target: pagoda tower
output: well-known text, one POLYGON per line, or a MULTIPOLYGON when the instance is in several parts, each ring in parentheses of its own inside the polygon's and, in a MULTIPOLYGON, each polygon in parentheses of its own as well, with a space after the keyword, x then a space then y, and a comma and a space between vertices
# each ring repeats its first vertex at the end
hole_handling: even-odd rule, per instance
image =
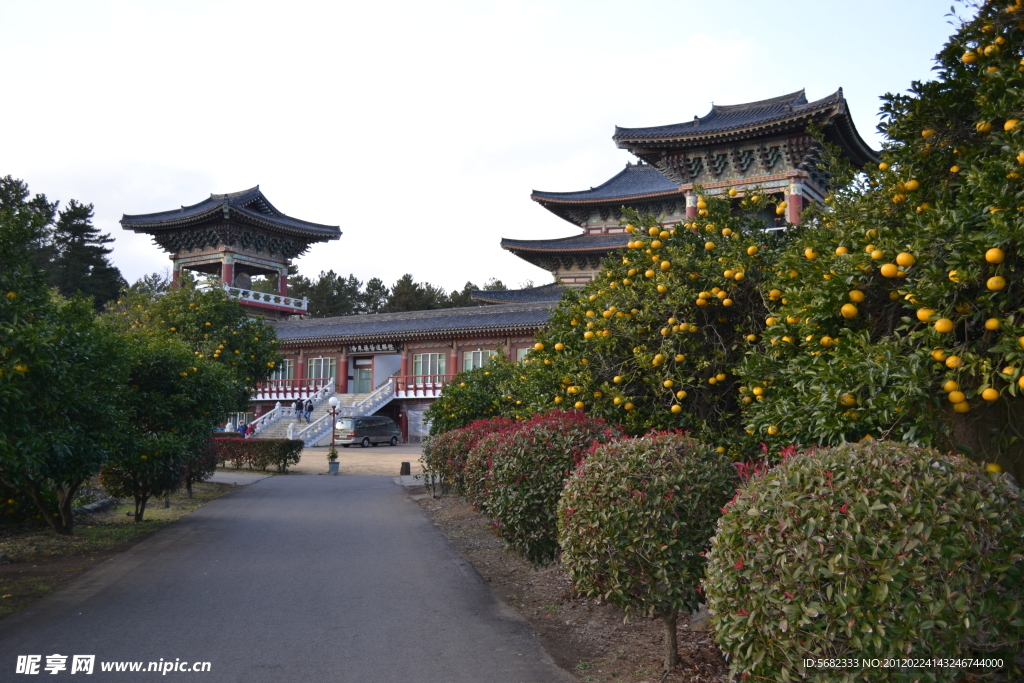
POLYGON ((193 205, 174 210, 140 215, 123 215, 120 223, 124 229, 152 235, 154 242, 170 255, 173 266, 172 287, 177 287, 182 269, 219 276, 227 293, 258 315, 275 318, 306 313, 306 300, 289 297, 287 287, 288 266, 314 243, 340 239, 340 227, 317 224, 290 217, 275 208, 257 186, 244 191, 226 194, 211 194, 209 198, 193 205), (278 286, 275 294, 253 291, 251 279, 255 275, 277 275, 278 286))
POLYGON ((841 89, 829 96, 809 103, 803 90, 772 99, 738 105, 714 105, 708 114, 683 123, 643 128, 616 128, 613 139, 618 147, 627 150, 640 159, 598 187, 576 192, 533 191, 531 198, 556 215, 582 229, 582 234, 560 239, 542 240, 503 239, 500 246, 516 255, 551 272, 565 286, 582 286, 598 273, 602 259, 612 252, 625 247, 629 239, 620 224, 623 208, 631 208, 659 217, 670 226, 697 216, 695 185, 712 195, 738 189, 737 201, 754 186, 788 204, 785 220, 772 212, 765 215, 766 229, 778 229, 789 223, 798 224, 805 202, 821 202, 828 191, 828 177, 820 162, 820 145, 808 131, 812 123, 821 127, 825 140, 838 146, 847 159, 858 168, 878 161, 878 154, 859 137, 841 89))

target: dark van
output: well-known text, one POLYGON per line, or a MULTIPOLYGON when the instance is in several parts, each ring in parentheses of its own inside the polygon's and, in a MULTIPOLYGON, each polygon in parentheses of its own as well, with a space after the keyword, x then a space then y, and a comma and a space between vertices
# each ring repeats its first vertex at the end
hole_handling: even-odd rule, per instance
POLYGON ((376 446, 382 442, 394 446, 399 443, 401 436, 401 431, 398 425, 388 417, 380 416, 356 416, 339 418, 335 426, 335 441, 347 448, 353 444, 359 444, 363 447, 376 446))

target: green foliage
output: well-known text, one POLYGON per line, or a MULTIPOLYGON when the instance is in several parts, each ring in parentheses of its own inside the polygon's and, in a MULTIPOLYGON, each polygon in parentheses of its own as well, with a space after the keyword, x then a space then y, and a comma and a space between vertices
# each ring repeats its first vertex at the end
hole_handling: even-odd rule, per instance
POLYGON ((160 339, 172 339, 188 347, 196 360, 202 360, 223 366, 234 380, 233 410, 245 410, 257 383, 265 381, 280 360, 274 329, 261 319, 254 319, 234 300, 226 297, 220 289, 201 290, 190 286, 157 295, 146 291, 127 290, 122 293, 122 298, 108 307, 105 318, 112 327, 126 334, 141 333, 160 339))
POLYGON ((466 461, 463 471, 463 483, 466 497, 482 514, 489 514, 489 507, 490 497, 493 491, 492 477, 493 465, 492 453, 499 442, 501 435, 498 431, 487 434, 480 438, 466 456, 466 461))
POLYGON ((666 652, 675 653, 675 621, 677 613, 697 610, 700 600, 698 593, 705 563, 704 554, 713 535, 721 506, 731 498, 737 483, 736 470, 728 457, 679 433, 658 433, 634 439, 620 439, 597 447, 569 479, 558 505, 558 535, 562 551, 562 560, 577 591, 606 600, 622 608, 626 615, 660 616, 667 621, 666 652))
POLYGON ((191 456, 205 448, 214 427, 225 420, 237 400, 235 376, 225 364, 198 360, 184 344, 172 338, 140 331, 128 337, 130 344, 126 360, 129 368, 127 410, 124 428, 129 437, 104 466, 101 476, 105 487, 114 495, 134 497, 137 521, 141 521, 148 498, 176 490, 181 483, 191 456))
POLYGON ((780 320, 740 372, 751 382, 775 383, 770 398, 750 407, 747 426, 762 436, 772 424, 779 430, 773 444, 836 443, 869 435, 962 449, 979 459, 996 460, 1024 475, 1022 446, 1024 342, 1024 283, 1018 274, 1024 262, 1024 208, 1021 201, 1024 170, 1024 126, 1016 123, 1024 114, 1024 33, 1019 14, 1005 11, 1005 3, 988 3, 957 30, 939 54, 935 80, 913 83, 907 94, 885 96, 881 129, 887 137, 881 165, 857 177, 846 168, 825 207, 810 209, 791 249, 781 256, 770 285, 783 292, 771 313, 780 320), (955 380, 966 399, 956 413, 941 386, 955 380), (849 320, 840 312, 844 303, 855 307, 849 320), (863 303, 851 302, 852 290, 864 293, 863 303), (839 400, 849 394, 857 402, 845 407, 839 400), (783 334, 794 339, 792 344, 777 344, 783 334), (938 320, 949 321, 951 331, 943 332, 938 320), (823 348, 821 337, 837 340, 823 348))
POLYGON ((581 290, 568 291, 553 315, 548 330, 538 336, 543 350, 531 352, 523 386, 508 392, 537 410, 553 405, 573 406, 609 421, 623 424, 628 433, 641 434, 651 429, 691 429, 709 443, 729 444, 738 453, 754 445, 738 428, 740 423, 735 368, 751 345, 746 336, 762 329, 766 306, 761 292, 762 276, 786 246, 788 237, 764 232, 766 211, 774 209, 775 199, 757 194, 741 201, 702 196, 702 215, 690 223, 667 229, 652 217, 626 211, 627 230, 633 235, 628 251, 608 258, 598 278, 581 290))
POLYGON ((482 367, 456 374, 445 386, 440 397, 431 404, 425 413, 425 419, 431 423, 430 434, 437 435, 450 430, 464 427, 477 420, 486 419, 501 415, 509 417, 527 415, 526 409, 519 410, 513 398, 505 393, 522 370, 521 366, 509 360, 500 352, 482 367))
POLYGON ((211 440, 212 449, 215 454, 215 461, 225 465, 229 463, 237 469, 244 466, 250 469, 267 470, 274 466, 281 473, 287 472, 289 466, 298 464, 304 445, 301 440, 274 439, 251 439, 218 437, 211 440))
POLYGON ((607 442, 616 435, 603 420, 591 418, 576 412, 551 411, 498 432, 479 443, 473 452, 485 451, 492 465, 486 480, 489 490, 485 503, 486 512, 496 521, 498 532, 511 548, 535 564, 546 564, 557 558, 559 546, 556 519, 556 509, 566 479, 594 444, 607 442))
POLYGON ((45 238, 55 209, 40 194, 30 200, 26 185, 8 177, 0 180, 0 480, 33 500, 45 521, 57 532, 69 535, 73 530, 72 501, 80 483, 97 473, 110 450, 118 446, 123 435, 119 426, 123 420, 121 405, 126 369, 119 361, 124 352, 124 343, 95 322, 91 303, 81 298, 69 302, 47 288, 47 275, 26 256, 34 242, 45 238))
MULTIPOLYGON (((1020 679, 1019 657, 1024 650, 1024 622, 1021 618, 1024 514, 1020 493, 1005 475, 987 473, 965 458, 890 442, 869 442, 801 453, 747 483, 722 516, 708 559, 705 589, 718 644, 730 658, 731 670, 748 681, 835 680, 836 671, 803 668, 803 658, 888 657, 993 657, 1004 659, 1005 675, 1020 679)), ((924 671, 861 668, 856 680, 920 680, 924 671)), ((950 668, 928 670, 927 680, 961 680, 965 672, 950 668)))
POLYGON ((514 426, 514 422, 506 418, 495 418, 487 420, 478 420, 462 428, 449 430, 427 438, 423 445, 421 461, 425 478, 436 477, 444 492, 452 491, 461 495, 466 495, 465 469, 468 456, 479 440, 490 433, 514 426))
POLYGON ((101 309, 107 302, 117 298, 119 290, 126 284, 120 272, 107 258, 113 250, 107 246, 115 240, 108 234, 102 234, 92 225, 93 205, 80 203, 72 199, 65 208, 59 211, 58 219, 50 231, 49 240, 48 258, 44 266, 49 275, 49 282, 65 296, 81 295, 92 298, 97 309, 101 309))

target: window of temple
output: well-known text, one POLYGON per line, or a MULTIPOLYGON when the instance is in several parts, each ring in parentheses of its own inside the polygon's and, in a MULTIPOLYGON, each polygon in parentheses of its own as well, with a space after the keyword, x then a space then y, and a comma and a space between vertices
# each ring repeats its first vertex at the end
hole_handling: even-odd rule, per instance
POLYGON ((447 354, 437 353, 424 353, 422 354, 414 354, 413 359, 413 373, 416 385, 439 383, 443 381, 443 377, 447 372, 447 354))
POLYGON ((481 367, 491 358, 498 353, 492 350, 477 350, 464 352, 463 357, 463 371, 467 371, 481 367))
POLYGON ((337 377, 336 358, 319 357, 317 358, 311 358, 307 360, 307 379, 329 379, 333 380, 337 377))
POLYGON ((523 347, 525 348, 520 348, 516 350, 516 362, 522 363, 527 357, 529 351, 529 347, 523 347))
POLYGON ((286 359, 277 363, 270 376, 269 379, 274 380, 290 380, 295 378, 294 371, 294 360, 290 359, 286 359))

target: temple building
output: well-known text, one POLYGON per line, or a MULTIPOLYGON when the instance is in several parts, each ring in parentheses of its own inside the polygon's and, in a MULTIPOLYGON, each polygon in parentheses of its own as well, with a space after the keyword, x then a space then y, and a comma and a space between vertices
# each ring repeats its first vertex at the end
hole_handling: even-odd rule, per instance
POLYGON ((175 284, 184 269, 220 276, 221 286, 254 314, 272 319, 284 358, 269 381, 257 388, 248 417, 255 435, 302 438, 309 445, 330 440, 331 423, 325 407, 329 396, 338 396, 343 415, 389 415, 401 424, 405 440, 418 441, 430 430, 422 414, 456 373, 479 367, 498 352, 522 360, 567 288, 581 287, 597 276, 603 259, 630 241, 621 224, 625 207, 656 216, 669 226, 695 218, 697 191, 715 195, 736 188, 736 202, 753 187, 788 203, 786 216, 765 213, 765 229, 783 229, 787 223, 798 223, 805 202, 822 202, 830 182, 821 167, 819 145, 808 131, 813 123, 857 168, 877 161, 877 154, 858 136, 841 89, 825 98, 809 103, 803 92, 741 105, 714 105, 708 114, 683 123, 645 128, 616 128, 613 141, 639 159, 597 187, 575 192, 534 191, 530 198, 582 232, 569 237, 543 240, 502 239, 500 247, 550 272, 555 282, 519 290, 473 292, 479 307, 306 319, 307 301, 287 296, 287 268, 312 244, 340 238, 340 228, 293 219, 274 208, 257 187, 233 194, 213 195, 197 204, 170 211, 121 218, 123 228, 152 235, 173 261, 175 284), (312 398, 318 405, 311 425, 296 425, 290 405, 297 398, 312 398), (278 291, 272 295, 252 290, 251 276, 277 275, 278 291))
MULTIPOLYGON (((877 161, 877 153, 862 140, 854 125, 841 88, 830 96, 809 103, 803 90, 772 99, 738 105, 714 105, 708 115, 677 124, 640 128, 616 127, 613 142, 640 159, 599 186, 576 192, 533 191, 531 198, 546 209, 582 230, 581 234, 565 238, 545 240, 502 239, 501 246, 517 256, 552 273, 556 281, 571 287, 586 284, 598 273, 602 259, 630 241, 620 223, 624 206, 659 217, 669 226, 696 217, 696 186, 709 194, 719 194, 733 187, 739 191, 737 202, 747 190, 758 187, 788 204, 786 216, 765 215, 769 227, 798 224, 805 201, 821 202, 828 190, 828 180, 820 162, 820 146, 808 130, 813 124, 821 127, 825 140, 838 146, 856 168, 877 161)), ((488 293, 480 292, 476 298, 484 300, 488 293)))
POLYGON ((174 210, 138 215, 123 215, 120 223, 124 229, 152 235, 155 242, 170 255, 173 266, 172 286, 177 286, 182 269, 218 276, 227 293, 255 314, 272 319, 306 313, 306 300, 288 297, 287 283, 288 265, 315 243, 339 239, 340 227, 317 224, 290 217, 275 208, 257 186, 244 191, 226 194, 211 194, 209 198, 193 205, 174 210), (277 293, 270 294, 253 290, 251 278, 255 275, 277 276, 277 293))

